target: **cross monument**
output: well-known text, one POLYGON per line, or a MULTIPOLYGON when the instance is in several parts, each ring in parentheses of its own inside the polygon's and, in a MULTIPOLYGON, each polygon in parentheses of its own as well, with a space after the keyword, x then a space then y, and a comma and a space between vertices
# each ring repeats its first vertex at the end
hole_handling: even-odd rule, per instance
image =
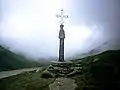
POLYGON ((65 26, 63 25, 64 21, 63 18, 68 18, 68 15, 64 15, 64 12, 62 8, 61 10, 61 14, 60 15, 56 15, 56 17, 61 19, 60 22, 60 26, 59 37, 60 41, 59 46, 59 61, 63 62, 64 60, 64 46, 65 32, 63 28, 65 26))

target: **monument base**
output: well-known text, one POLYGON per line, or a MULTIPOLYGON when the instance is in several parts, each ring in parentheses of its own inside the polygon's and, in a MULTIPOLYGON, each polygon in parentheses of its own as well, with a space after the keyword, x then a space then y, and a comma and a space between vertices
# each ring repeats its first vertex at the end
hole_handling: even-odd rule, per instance
POLYGON ((47 71, 48 71, 53 74, 54 74, 55 77, 60 77, 58 76, 62 77, 66 77, 71 75, 82 71, 82 68, 81 64, 75 64, 69 61, 70 62, 66 61, 61 62, 59 61, 52 61, 52 64, 49 65, 47 69, 47 71))

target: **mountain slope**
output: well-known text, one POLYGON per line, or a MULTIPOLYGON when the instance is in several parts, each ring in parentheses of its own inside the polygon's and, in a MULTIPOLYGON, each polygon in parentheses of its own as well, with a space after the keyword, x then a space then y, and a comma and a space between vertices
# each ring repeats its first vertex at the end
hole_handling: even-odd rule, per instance
POLYGON ((0 71, 5 70, 11 70, 15 69, 26 68, 31 67, 40 66, 40 64, 36 62, 32 61, 29 61, 25 58, 12 52, 11 51, 4 48, 5 47, 0 46, 0 71))
POLYGON ((118 87, 120 90, 120 50, 107 50, 109 51, 102 52, 102 53, 91 56, 90 56, 83 58, 75 60, 75 62, 83 61, 82 62, 83 68, 83 72, 85 76, 86 74, 87 82, 90 82, 86 84, 89 86, 90 85, 97 86, 95 87, 99 88, 94 90, 110 90, 112 89, 110 88, 114 88, 111 90, 117 90, 116 89, 114 89, 118 87))

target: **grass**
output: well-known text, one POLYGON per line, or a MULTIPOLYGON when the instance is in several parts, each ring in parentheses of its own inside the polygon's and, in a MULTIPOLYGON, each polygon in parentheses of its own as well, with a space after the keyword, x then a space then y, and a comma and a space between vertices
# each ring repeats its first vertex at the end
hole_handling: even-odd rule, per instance
POLYGON ((82 74, 80 75, 76 75, 73 77, 71 78, 75 80, 75 82, 78 86, 78 87, 74 89, 76 90, 98 90, 98 89, 94 84, 94 83, 98 83, 94 81, 90 76, 91 75, 86 76, 88 75, 82 74))
MULTIPOLYGON (((120 90, 120 56, 120 51, 108 51, 103 53, 102 53, 98 55, 87 57, 82 60, 82 63, 83 69, 82 73, 74 76, 68 77, 74 79, 78 87, 74 90, 120 90), (92 61, 96 58, 99 58, 99 60, 95 62, 92 61), (119 89, 115 89, 116 88, 119 88, 119 89), (111 88, 115 88, 113 89, 111 88)), ((36 72, 26 73, 12 77, 7 78, 3 79, 0 80, 0 90, 49 90, 49 84, 53 82, 54 80, 53 78, 49 79, 50 78, 44 79, 46 78, 41 78, 42 71, 37 73, 36 72)))
POLYGON ((41 72, 35 72, 25 73, 18 75, 6 78, 0 80, 0 90, 49 90, 49 87, 48 87, 50 83, 51 83, 55 80, 53 78, 45 79, 46 78, 41 78, 41 73, 43 72, 39 71, 41 72))
POLYGON ((73 78, 75 79, 77 84, 78 84, 78 87, 74 90, 119 90, 114 88, 119 88, 120 90, 120 76, 119 78, 120 74, 120 50, 115 50, 117 51, 107 51, 97 55, 87 57, 82 59, 83 70, 83 74, 81 75, 77 75, 74 77, 73 78), (93 62, 95 58, 99 58, 99 60, 95 62, 93 62))

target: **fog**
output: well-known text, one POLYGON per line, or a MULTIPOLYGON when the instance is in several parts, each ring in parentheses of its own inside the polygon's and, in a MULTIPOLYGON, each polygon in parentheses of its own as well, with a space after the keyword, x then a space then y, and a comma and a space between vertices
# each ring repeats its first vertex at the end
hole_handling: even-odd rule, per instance
POLYGON ((119 42, 120 38, 119 36, 120 32, 120 11, 119 13, 120 5, 120 1, 118 0, 0 0, 0 44, 10 48, 9 49, 14 52, 22 54, 28 57, 36 59, 41 58, 58 57, 59 45, 59 40, 58 36, 60 28, 60 22, 59 24, 60 19, 56 18, 56 14, 60 14, 60 10, 64 8, 64 13, 68 15, 70 17, 67 19, 63 19, 65 20, 64 27, 66 37, 65 40, 65 58, 73 57, 77 54, 78 55, 89 52, 91 50, 95 48, 99 51, 110 49, 118 49, 120 44, 119 42))

